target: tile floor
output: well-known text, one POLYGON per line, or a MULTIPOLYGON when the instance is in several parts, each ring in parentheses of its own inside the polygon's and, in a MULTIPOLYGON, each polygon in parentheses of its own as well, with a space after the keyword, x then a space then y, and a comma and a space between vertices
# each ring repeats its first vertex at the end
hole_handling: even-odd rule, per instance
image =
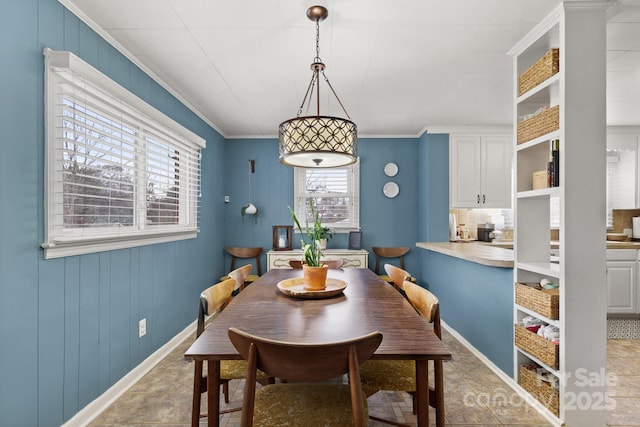
MULTIPOLYGON (((445 388, 446 422, 448 426, 503 427, 539 427, 551 425, 525 402, 460 343, 445 331, 443 339, 452 352, 453 360, 445 363, 445 388)), ((183 343, 90 424, 94 427, 178 427, 189 426, 190 420, 193 364, 183 359, 182 355, 194 338, 190 338, 183 343)), ((615 392, 616 409, 607 414, 608 426, 640 426, 640 340, 608 340, 608 367, 610 372, 615 372, 618 379, 608 392, 615 392)), ((416 425, 415 417, 412 413, 410 398, 405 393, 380 392, 369 398, 369 412, 374 415, 410 425, 416 425)), ((232 395, 229 407, 237 407, 242 401, 242 381, 232 381, 230 388, 232 395)), ((240 411, 221 416, 221 426, 239 426, 240 411)), ((380 427, 385 424, 371 421, 370 426, 380 427)), ((431 421, 436 416, 431 408, 431 421)))

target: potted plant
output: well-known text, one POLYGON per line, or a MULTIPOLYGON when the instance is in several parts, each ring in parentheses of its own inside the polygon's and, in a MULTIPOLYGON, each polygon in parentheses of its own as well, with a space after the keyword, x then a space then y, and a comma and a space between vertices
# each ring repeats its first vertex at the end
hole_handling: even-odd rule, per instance
POLYGON ((311 199, 309 204, 313 221, 311 227, 306 220, 306 234, 302 229, 299 221, 293 209, 289 206, 288 208, 296 226, 301 234, 301 247, 303 251, 303 266, 305 285, 308 289, 319 290, 324 289, 326 285, 326 279, 328 267, 321 262, 322 252, 320 244, 320 238, 328 239, 334 231, 322 226, 320 218, 311 199), (308 242, 304 239, 307 234, 308 242))
POLYGON ((319 243, 321 250, 326 250, 327 246, 327 240, 331 240, 334 230, 328 227, 322 226, 320 226, 320 228, 318 232, 319 243))
POLYGON ((244 216, 247 215, 253 215, 255 223, 257 224, 258 210, 252 203, 248 203, 248 204, 242 207, 241 210, 242 219, 244 220, 244 216))

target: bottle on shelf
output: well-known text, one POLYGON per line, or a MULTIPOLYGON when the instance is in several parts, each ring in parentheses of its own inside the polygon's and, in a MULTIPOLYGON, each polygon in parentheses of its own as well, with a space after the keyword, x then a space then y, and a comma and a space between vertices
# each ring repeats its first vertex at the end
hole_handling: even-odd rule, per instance
POLYGON ((547 176, 548 180, 548 187, 555 187, 559 186, 560 165, 559 160, 560 153, 559 150, 559 139, 551 140, 549 153, 548 166, 547 170, 548 172, 547 176))
POLYGON ((547 165, 547 178, 548 182, 547 183, 547 187, 553 187, 554 177, 554 167, 552 151, 550 149, 549 153, 549 157, 547 165))
POLYGON ((552 150, 553 172, 553 186, 556 187, 560 185, 560 161, 559 156, 560 158, 560 143, 559 139, 555 139, 552 143, 552 150))

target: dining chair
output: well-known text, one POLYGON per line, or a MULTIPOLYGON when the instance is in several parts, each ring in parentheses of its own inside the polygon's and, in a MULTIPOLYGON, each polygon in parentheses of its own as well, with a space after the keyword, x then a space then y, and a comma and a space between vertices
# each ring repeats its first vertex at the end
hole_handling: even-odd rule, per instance
POLYGON ((242 357, 248 361, 247 378, 244 389, 243 410, 241 420, 241 427, 290 425, 319 426, 323 425, 364 427, 368 425, 366 396, 362 392, 359 373, 360 364, 371 357, 382 341, 382 334, 376 331, 350 340, 317 344, 309 344, 278 341, 256 336, 235 328, 230 328, 228 333, 231 341, 242 357), (255 374, 258 369, 279 378, 287 378, 287 383, 270 384, 256 389, 255 374), (326 381, 335 379, 348 373, 348 384, 326 381))
MULTIPOLYGON (((226 247, 224 251, 231 255, 231 263, 229 271, 232 271, 236 269, 236 263, 238 259, 250 259, 254 258, 255 260, 257 275, 250 274, 245 280, 244 285, 247 285, 257 280, 262 275, 261 260, 261 256, 263 252, 263 247, 226 247)), ((220 280, 225 280, 228 276, 222 276, 220 280)))
MULTIPOLYGON (((373 246, 372 249, 376 256, 375 269, 375 273, 378 274, 381 279, 389 283, 392 283, 392 279, 390 278, 388 274, 380 274, 379 267, 380 269, 380 261, 383 259, 399 259, 399 267, 404 270, 404 260, 403 256, 409 252, 410 248, 408 247, 377 247, 373 246)), ((411 278, 411 282, 415 282, 415 278, 411 278)))
MULTIPOLYGON (((236 280, 232 278, 220 282, 204 290, 200 296, 197 323, 196 337, 198 337, 204 332, 206 325, 206 317, 222 311, 229 303, 232 298, 232 294, 236 285, 236 280)), ((246 374, 247 366, 246 361, 242 360, 224 360, 220 362, 220 381, 223 391, 225 403, 229 403, 229 393, 228 384, 231 379, 244 379, 246 374)), ((207 378, 203 371, 203 360, 195 360, 192 414, 192 419, 195 423, 199 418, 208 416, 206 414, 201 414, 201 397, 207 390, 207 378)), ((256 376, 261 381, 274 381, 262 372, 258 372, 256 376)))
MULTIPOLYGON (((326 260, 321 262, 326 265, 327 265, 329 269, 340 269, 344 263, 344 260, 340 259, 335 259, 337 260, 326 260)), ((292 269, 302 269, 302 261, 298 260, 291 260, 290 259, 289 264, 292 269)))
POLYGON ((401 291, 403 284, 406 280, 410 280, 411 276, 408 272, 402 269, 391 264, 385 264, 384 269, 391 282, 395 288, 401 291))
POLYGON ((247 264, 232 271, 227 276, 236 280, 236 284, 234 289, 234 293, 241 291, 244 289, 247 278, 249 277, 253 267, 251 264, 247 264))
MULTIPOLYGON (((413 397, 413 412, 416 413, 416 373, 415 360, 369 360, 361 365, 361 379, 365 393, 369 396, 381 390, 396 391, 404 391, 410 393, 413 397)), ((427 321, 433 324, 434 333, 441 339, 442 337, 439 306, 438 298, 428 290, 405 279, 402 285, 402 289, 405 293, 408 300, 420 315, 427 321)), ((429 404, 436 409, 436 427, 443 427, 445 422, 444 413, 443 360, 434 360, 434 386, 429 388, 429 404)), ((369 416, 372 420, 395 425, 399 424, 375 417, 369 416)))

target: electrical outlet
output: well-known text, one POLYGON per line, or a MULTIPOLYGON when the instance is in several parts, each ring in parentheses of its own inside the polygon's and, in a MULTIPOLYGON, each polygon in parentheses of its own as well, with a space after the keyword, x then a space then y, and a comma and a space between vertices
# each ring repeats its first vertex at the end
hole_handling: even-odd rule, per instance
POLYGON ((225 203, 229 203, 230 201, 230 196, 226 195, 224 197, 224 201, 225 203))
POLYGON ((142 337, 146 335, 146 318, 139 320, 139 337, 142 337))

